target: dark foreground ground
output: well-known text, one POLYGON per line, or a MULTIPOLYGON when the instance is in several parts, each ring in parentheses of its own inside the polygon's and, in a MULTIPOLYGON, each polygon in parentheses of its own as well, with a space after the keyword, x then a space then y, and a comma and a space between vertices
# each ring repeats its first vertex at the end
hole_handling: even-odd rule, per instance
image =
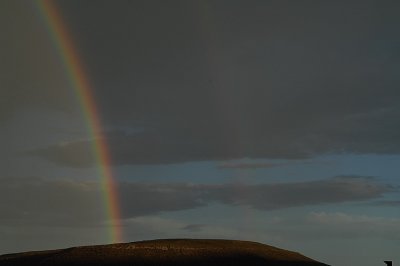
POLYGON ((205 240, 173 239, 171 240, 156 240, 127 243, 104 245, 77 247, 65 249, 45 251, 39 251, 10 254, 0 256, 0 266, 23 266, 27 265, 54 266, 107 266, 111 265, 126 266, 157 266, 161 265, 172 266, 182 266, 186 265, 195 266, 290 266, 322 266, 326 264, 315 261, 298 253, 254 242, 230 240, 205 240))

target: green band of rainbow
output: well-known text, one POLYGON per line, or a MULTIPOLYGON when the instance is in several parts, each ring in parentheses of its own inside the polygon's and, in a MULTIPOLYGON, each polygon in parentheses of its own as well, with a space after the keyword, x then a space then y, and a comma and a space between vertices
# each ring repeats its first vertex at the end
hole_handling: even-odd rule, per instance
POLYGON ((50 34, 64 64, 69 79, 78 99, 87 123, 88 132, 93 140, 93 153, 96 158, 107 212, 107 219, 111 219, 111 224, 109 232, 109 237, 111 242, 122 242, 122 228, 120 222, 121 218, 120 213, 116 183, 112 172, 110 155, 105 137, 102 132, 102 127, 101 122, 96 104, 94 100, 94 92, 85 72, 83 65, 74 47, 73 41, 56 6, 52 0, 37 0, 37 6, 46 22, 50 34))

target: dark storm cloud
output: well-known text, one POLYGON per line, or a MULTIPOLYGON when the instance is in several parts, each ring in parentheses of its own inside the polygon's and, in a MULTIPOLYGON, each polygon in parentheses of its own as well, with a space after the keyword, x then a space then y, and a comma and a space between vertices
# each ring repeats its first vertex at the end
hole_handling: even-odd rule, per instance
POLYGON ((237 161, 231 161, 220 163, 217 167, 221 169, 249 169, 266 168, 270 168, 288 166, 296 165, 317 164, 329 164, 330 162, 326 161, 322 161, 300 160, 290 160, 292 161, 278 162, 259 162, 237 161))
MULTIPOLYGON (((122 133, 121 131, 109 132, 106 138, 114 165, 157 164, 178 163, 192 161, 217 160, 225 160, 245 158, 290 159, 305 159, 322 154, 331 153, 343 153, 364 154, 368 153, 383 154, 398 154, 400 150, 399 121, 400 111, 386 108, 378 111, 343 116, 320 122, 319 126, 310 124, 308 129, 298 129, 294 123, 292 128, 288 125, 284 131, 264 128, 254 129, 251 135, 236 137, 234 131, 225 132, 225 136, 220 135, 221 131, 211 132, 196 132, 197 128, 192 128, 193 131, 187 131, 186 124, 178 124, 154 127, 150 127, 142 131, 133 133, 122 133)), ((74 167, 86 167, 92 165, 94 161, 91 154, 90 148, 92 144, 92 140, 78 140, 80 141, 52 145, 31 151, 26 154, 36 155, 59 164, 74 167)), ((254 165, 239 164, 234 167, 268 167, 281 166, 272 164, 254 165)), ((204 125, 202 128, 212 129, 211 126, 204 125)), ((244 127, 237 130, 249 130, 249 127, 244 127)), ((226 163, 222 168, 229 167, 226 163)))
MULTIPOLYGON (((311 205, 359 201, 379 198, 391 190, 388 186, 376 183, 374 179, 359 177, 337 177, 326 180, 310 181, 291 183, 278 183, 253 185, 237 184, 207 185, 197 185, 181 183, 171 183, 167 184, 153 183, 152 184, 123 182, 119 184, 119 197, 123 218, 137 217, 165 212, 187 210, 205 206, 215 203, 222 203, 233 206, 244 205, 264 211, 311 205)), ((2 210, 0 217, 2 224, 15 224, 73 226, 104 225, 105 213, 102 206, 99 202, 104 200, 100 186, 95 182, 88 182, 73 180, 54 180, 39 178, 1 178, 0 183, 0 205, 2 210)), ((194 225, 185 230, 197 230, 194 225)))
POLYGON ((386 192, 391 191, 388 187, 377 184, 367 178, 357 177, 337 177, 332 179, 324 180, 290 183, 265 184, 250 186, 237 186, 221 187, 217 197, 220 201, 230 205, 247 205, 257 209, 264 210, 280 209, 300 206, 324 204, 366 200, 380 197, 386 192))
POLYGON ((45 19, 41 17, 39 10, 34 1, 28 2, 19 0, 13 1, 6 0, 0 2, 0 40, 1 44, 0 53, 0 124, 5 121, 13 117, 14 113, 20 111, 28 111, 32 109, 44 109, 48 111, 60 110, 70 112, 76 108, 77 104, 62 62, 61 58, 58 57, 57 50, 51 36, 47 30, 45 19))
POLYGON ((198 185, 181 183, 156 184, 132 183, 125 182, 120 184, 120 196, 122 207, 123 217, 131 217, 152 214, 165 211, 174 211, 191 209, 209 205, 216 202, 235 206, 244 205, 261 210, 271 210, 312 205, 338 203, 376 199, 393 190, 389 186, 376 183, 373 178, 363 177, 342 176, 324 180, 284 183, 260 184, 256 185, 236 184, 209 185, 205 184, 198 185))
MULTIPOLYGON (((353 1, 339 2, 303 1, 299 2, 273 1, 120 1, 111 8, 106 2, 59 1, 58 7, 75 43, 79 57, 86 67, 84 71, 93 87, 100 114, 107 129, 118 127, 144 129, 134 134, 123 134, 109 131, 107 137, 115 164, 154 164, 204 160, 222 160, 239 158, 302 159, 325 153, 365 153, 396 154, 400 153, 400 99, 398 67, 400 63, 399 40, 395 36, 400 23, 398 13, 399 3, 386 1, 353 1)), ((6 71, 4 98, 6 111, 43 106, 53 108, 72 106, 68 81, 60 75, 65 70, 56 66, 54 55, 49 54, 45 31, 29 15, 14 23, 16 28, 3 34, 7 40, 2 66, 6 71), (17 46, 12 46, 20 39, 35 41, 30 47, 19 42, 17 46), (41 39, 31 38, 31 32, 39 32, 41 39)), ((89 165, 93 162, 86 156, 80 161, 73 157, 90 144, 81 141, 64 145, 51 146, 32 152, 57 163, 80 167, 89 165)), ((4 18, 8 24, 15 20, 15 16, 8 15, 4 18)), ((27 11, 17 3, 9 6, 27 11)))
POLYGON ((285 165, 287 164, 281 163, 256 163, 236 162, 228 162, 226 163, 222 163, 218 165, 218 168, 227 169, 247 169, 266 168, 271 168, 285 165))
POLYGON ((124 217, 131 217, 152 214, 164 211, 171 211, 186 210, 208 205, 209 204, 209 200, 206 195, 208 191, 203 186, 184 184, 155 184, 133 183, 122 183, 120 186, 120 196, 122 212, 124 217))

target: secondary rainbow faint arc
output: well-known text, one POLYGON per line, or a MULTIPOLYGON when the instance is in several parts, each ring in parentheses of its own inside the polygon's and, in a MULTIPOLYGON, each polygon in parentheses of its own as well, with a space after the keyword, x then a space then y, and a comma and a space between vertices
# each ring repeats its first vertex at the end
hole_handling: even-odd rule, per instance
POLYGON ((114 243, 118 242, 122 242, 123 238, 122 228, 120 223, 121 219, 117 187, 112 171, 110 154, 106 140, 102 132, 102 125, 98 109, 95 102, 93 88, 90 83, 86 74, 83 63, 80 59, 74 46, 72 36, 70 35, 58 9, 53 0, 38 0, 37 5, 46 21, 48 29, 62 59, 70 81, 75 91, 87 123, 87 128, 90 135, 93 139, 93 144, 92 149, 97 161, 106 208, 108 217, 106 218, 111 220, 111 224, 109 233, 110 241, 114 243))

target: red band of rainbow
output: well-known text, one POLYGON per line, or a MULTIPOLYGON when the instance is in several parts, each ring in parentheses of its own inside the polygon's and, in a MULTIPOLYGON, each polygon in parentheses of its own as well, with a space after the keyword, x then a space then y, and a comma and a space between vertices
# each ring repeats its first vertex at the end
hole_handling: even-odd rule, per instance
POLYGON ((78 99, 87 123, 87 129, 89 134, 93 139, 93 153, 96 158, 107 212, 107 219, 111 219, 111 226, 109 232, 110 241, 114 243, 118 242, 122 242, 122 228, 120 222, 121 219, 116 182, 113 175, 110 155, 106 139, 103 133, 101 121, 97 107, 94 98, 94 92, 93 88, 88 80, 83 64, 78 55, 75 49, 72 37, 71 37, 58 9, 53 0, 37 0, 37 6, 46 22, 50 34, 61 58, 64 64, 69 79, 78 99))

